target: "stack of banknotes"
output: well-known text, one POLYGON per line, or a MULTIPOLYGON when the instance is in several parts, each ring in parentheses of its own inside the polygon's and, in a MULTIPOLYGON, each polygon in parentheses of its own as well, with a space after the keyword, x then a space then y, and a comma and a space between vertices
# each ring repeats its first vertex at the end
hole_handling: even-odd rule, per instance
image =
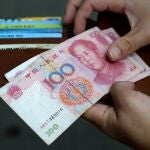
POLYGON ((139 56, 135 53, 122 60, 115 62, 110 62, 106 57, 106 53, 111 43, 116 40, 120 36, 111 28, 105 30, 101 30, 97 27, 94 27, 58 45, 43 53, 36 56, 5 74, 6 79, 10 82, 0 89, 0 96, 31 128, 33 130, 48 144, 50 144, 59 136, 90 107, 98 101, 106 94, 108 93, 112 84, 117 81, 137 81, 150 75, 150 69, 139 56))
POLYGON ((62 18, 60 17, 26 17, 26 18, 8 19, 0 19, 0 38, 6 39, 15 38, 61 38, 62 36, 62 18))

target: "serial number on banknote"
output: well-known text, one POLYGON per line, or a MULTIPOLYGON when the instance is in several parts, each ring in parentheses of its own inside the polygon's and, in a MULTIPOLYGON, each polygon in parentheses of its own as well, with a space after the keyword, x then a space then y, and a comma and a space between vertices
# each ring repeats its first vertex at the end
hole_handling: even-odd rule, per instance
POLYGON ((51 115, 40 127, 41 127, 41 129, 45 128, 48 124, 58 116, 60 115, 60 114, 63 110, 63 108, 59 108, 56 112, 51 115))

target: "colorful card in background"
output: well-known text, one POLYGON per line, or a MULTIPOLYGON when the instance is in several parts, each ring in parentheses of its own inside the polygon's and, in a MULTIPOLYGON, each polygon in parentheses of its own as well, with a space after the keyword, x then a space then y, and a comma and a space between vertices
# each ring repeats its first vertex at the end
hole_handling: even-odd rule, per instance
POLYGON ((31 24, 27 24, 21 23, 23 24, 14 23, 16 24, 5 24, 7 25, 3 24, 0 24, 0 29, 7 29, 5 30, 10 29, 57 29, 62 28, 62 25, 58 24, 52 24, 44 23, 46 24, 41 23, 39 24, 40 23, 36 24, 29 23, 31 24))
POLYGON ((8 30, 4 29, 0 29, 0 34, 7 33, 62 33, 63 29, 61 28, 48 28, 44 29, 43 27, 43 29, 39 28, 36 29, 32 28, 34 29, 30 28, 32 29, 6 29, 8 30))
POLYGON ((7 18, 8 19, 0 18, 0 21, 6 22, 7 21, 16 21, 14 20, 19 21, 40 21, 53 20, 57 20, 62 21, 62 17, 58 16, 54 17, 50 16, 46 16, 42 17, 23 17, 11 19, 7 18))
POLYGON ((62 18, 60 17, 28 17, 26 18, 8 19, 0 19, 0 37, 1 39, 5 39, 23 38, 61 38, 62 36, 63 29, 62 26, 62 18))
POLYGON ((13 39, 28 38, 62 38, 62 33, 1 33, 0 36, 1 39, 13 39))
POLYGON ((18 18, 19 20, 24 21, 40 21, 53 20, 57 20, 62 21, 62 17, 58 16, 54 17, 49 16, 45 17, 24 17, 18 18))

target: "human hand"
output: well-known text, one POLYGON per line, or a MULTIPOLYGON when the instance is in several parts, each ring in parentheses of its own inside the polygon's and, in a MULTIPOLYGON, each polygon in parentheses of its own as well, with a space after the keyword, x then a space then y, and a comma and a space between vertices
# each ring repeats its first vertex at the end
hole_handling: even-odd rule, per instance
POLYGON ((131 27, 131 31, 124 36, 115 41, 110 47, 108 51, 108 55, 109 59, 113 61, 121 59, 125 57, 136 50, 150 43, 150 29, 149 31, 150 23, 150 7, 149 9, 150 4, 150 0, 68 0, 68 2, 64 19, 65 23, 70 23, 74 20, 75 27, 74 29, 74 33, 77 34, 81 32, 85 29, 86 23, 86 19, 90 16, 93 11, 102 11, 109 10, 113 12, 119 13, 123 13, 127 15, 131 27))
POLYGON ((150 97, 138 91, 135 91, 134 86, 134 84, 130 82, 118 82, 113 85, 111 89, 111 94, 113 98, 113 100, 114 106, 109 106, 102 104, 96 104, 92 107, 86 112, 84 113, 83 117, 91 122, 95 125, 106 134, 124 143, 134 147, 134 148, 144 150, 149 150, 150 148, 150 115, 149 117, 150 109, 150 97))

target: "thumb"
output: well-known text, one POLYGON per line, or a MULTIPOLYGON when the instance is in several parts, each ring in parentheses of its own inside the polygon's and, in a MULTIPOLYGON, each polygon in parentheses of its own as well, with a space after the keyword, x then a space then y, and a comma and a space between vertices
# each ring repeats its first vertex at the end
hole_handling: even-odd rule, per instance
POLYGON ((143 46, 146 46, 144 45, 148 44, 149 35, 147 33, 144 29, 144 28, 138 26, 138 27, 133 28, 129 33, 122 37, 116 40, 110 47, 108 51, 108 54, 107 55, 110 60, 114 61, 124 58, 135 51, 143 46))
POLYGON ((115 107, 110 106, 103 104, 96 104, 94 105, 86 111, 83 115, 84 118, 92 123, 100 129, 105 133, 106 133, 111 136, 114 137, 113 132, 115 124, 116 126, 117 120, 117 109, 119 109, 123 107, 125 102, 128 103, 122 99, 126 99, 128 93, 128 95, 134 91, 134 84, 131 82, 116 82, 118 83, 114 83, 110 91, 113 98, 113 100, 115 107))
MULTIPOLYGON (((90 108, 83 114, 83 118, 91 122, 92 123, 104 132, 106 133, 110 133, 106 130, 108 130, 108 128, 107 124, 109 124, 108 122, 109 118, 112 118, 112 120, 116 120, 116 115, 114 110, 113 107, 107 106, 109 105, 102 104, 98 103, 100 104, 96 104, 94 105, 90 108)), ((112 122, 109 123, 111 124, 112 122)))
POLYGON ((121 82, 117 82, 113 84, 110 90, 111 95, 113 99, 114 105, 116 109, 123 109, 123 108, 128 106, 128 105, 129 100, 131 104, 131 102, 130 98, 133 98, 133 94, 135 97, 135 88, 134 83, 126 81, 119 81, 121 82))

